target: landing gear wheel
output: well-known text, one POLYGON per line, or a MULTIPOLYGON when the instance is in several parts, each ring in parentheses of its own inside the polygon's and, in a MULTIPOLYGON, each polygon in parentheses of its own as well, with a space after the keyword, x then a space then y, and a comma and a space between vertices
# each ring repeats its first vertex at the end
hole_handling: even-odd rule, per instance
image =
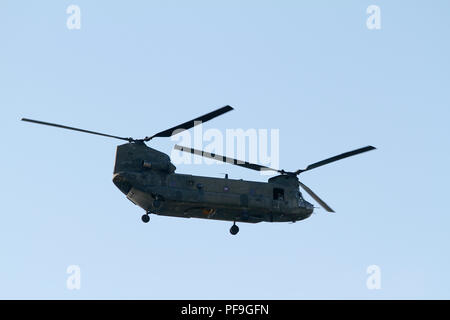
POLYGON ((230 228, 230 232, 232 235, 236 235, 239 231, 239 228, 236 224, 232 224, 234 225, 230 228))
POLYGON ((141 218, 144 223, 148 223, 150 221, 150 217, 148 213, 146 214, 144 214, 141 218))

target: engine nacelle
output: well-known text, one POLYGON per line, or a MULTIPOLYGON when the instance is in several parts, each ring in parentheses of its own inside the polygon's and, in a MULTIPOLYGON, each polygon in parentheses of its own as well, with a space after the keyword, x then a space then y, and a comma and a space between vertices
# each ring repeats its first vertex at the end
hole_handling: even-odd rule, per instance
POLYGON ((144 143, 134 142, 136 143, 129 143, 121 145, 117 147, 114 173, 147 171, 150 170, 160 171, 168 173, 173 173, 176 168, 170 161, 169 156, 161 152, 146 146, 144 143))

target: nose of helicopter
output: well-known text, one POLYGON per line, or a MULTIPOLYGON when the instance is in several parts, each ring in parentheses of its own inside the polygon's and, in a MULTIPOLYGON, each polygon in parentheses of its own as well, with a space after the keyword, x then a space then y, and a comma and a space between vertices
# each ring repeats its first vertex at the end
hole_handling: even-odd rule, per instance
POLYGON ((129 180, 130 179, 127 179, 125 175, 120 173, 117 173, 113 175, 113 182, 120 191, 126 195, 128 194, 132 187, 132 185, 129 180))
POLYGON ((302 204, 302 205, 306 210, 309 215, 311 215, 313 213, 314 209, 314 205, 304 200, 302 204))

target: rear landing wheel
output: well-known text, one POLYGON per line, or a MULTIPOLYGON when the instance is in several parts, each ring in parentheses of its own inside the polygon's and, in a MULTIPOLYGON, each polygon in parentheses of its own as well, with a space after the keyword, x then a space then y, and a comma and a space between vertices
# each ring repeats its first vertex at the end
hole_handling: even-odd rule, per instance
POLYGON ((239 231, 239 228, 236 224, 232 224, 234 225, 230 228, 230 232, 232 235, 236 235, 239 231))
POLYGON ((148 223, 150 221, 150 217, 148 213, 146 214, 144 214, 141 218, 144 223, 148 223))

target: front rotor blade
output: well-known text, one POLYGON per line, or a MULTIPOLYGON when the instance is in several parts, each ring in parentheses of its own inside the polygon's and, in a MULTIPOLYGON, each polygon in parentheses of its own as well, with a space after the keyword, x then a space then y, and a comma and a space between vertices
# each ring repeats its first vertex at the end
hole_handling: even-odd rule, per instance
POLYGON ((177 145, 175 144, 174 149, 193 154, 204 157, 223 162, 231 164, 258 171, 270 170, 271 171, 280 172, 279 170, 273 169, 268 167, 239 160, 212 153, 209 153, 204 151, 177 145))
POLYGON ((174 131, 181 129, 187 130, 197 125, 198 124, 206 122, 212 119, 232 110, 234 109, 230 106, 228 105, 214 111, 194 119, 186 122, 177 126, 171 128, 158 133, 150 137, 144 138, 146 139, 143 140, 148 141, 156 137, 170 137, 174 135, 174 131))
POLYGON ((295 173, 298 174, 303 173, 301 172, 307 171, 336 161, 349 157, 362 153, 376 149, 375 147, 371 146, 368 146, 361 148, 338 155, 318 162, 308 165, 306 169, 297 170, 295 173))
POLYGON ((53 123, 46 122, 35 120, 24 118, 20 119, 23 121, 39 124, 56 127, 71 130, 97 135, 113 138, 127 141, 131 141, 134 139, 130 138, 120 137, 112 135, 96 132, 88 130, 81 129, 53 123))
POLYGON ((330 207, 321 199, 308 187, 301 182, 299 181, 300 186, 316 201, 327 211, 330 212, 336 212, 330 207))

